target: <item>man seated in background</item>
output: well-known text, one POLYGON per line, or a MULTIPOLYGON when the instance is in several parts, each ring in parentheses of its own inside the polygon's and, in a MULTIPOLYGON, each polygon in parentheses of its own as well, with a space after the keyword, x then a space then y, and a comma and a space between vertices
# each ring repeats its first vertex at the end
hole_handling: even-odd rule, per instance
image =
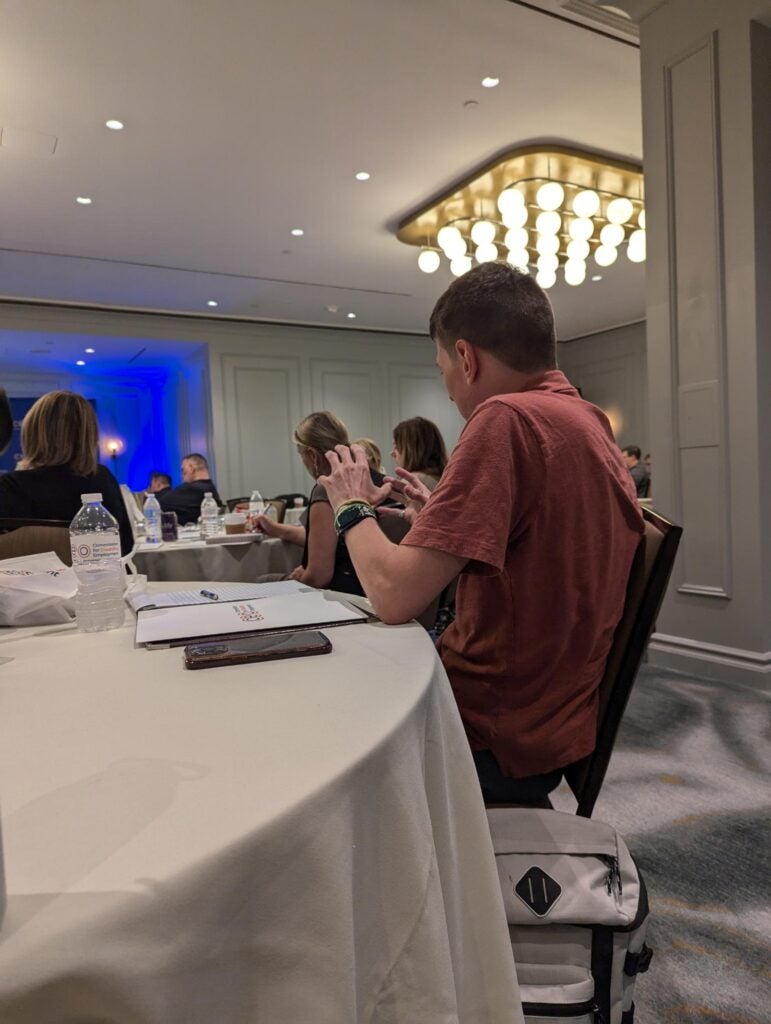
POLYGON ((172 479, 168 474, 157 471, 151 471, 149 484, 146 490, 146 494, 159 494, 163 491, 171 488, 172 484, 172 479))
POLYGON ((580 397, 556 365, 556 342, 552 310, 547 297, 532 277, 503 264, 486 262, 457 279, 437 302, 429 325, 445 387, 467 422, 436 489, 430 494, 411 474, 399 469, 406 496, 424 504, 402 544, 393 545, 379 528, 372 508, 390 493, 393 485, 373 486, 363 451, 340 446, 326 455, 333 471, 322 480, 364 590, 383 621, 402 624, 421 612, 459 574, 456 618, 439 639, 439 647, 469 739, 485 799, 489 802, 537 803, 559 784, 563 768, 591 753, 596 743, 599 685, 616 626, 622 613, 628 576, 644 528, 633 486, 604 413, 580 397))
POLYGON ((222 501, 210 476, 208 463, 205 457, 198 453, 192 453, 184 456, 181 463, 181 472, 183 483, 176 488, 163 490, 156 493, 162 510, 176 512, 180 526, 196 522, 200 515, 201 504, 207 492, 211 492, 218 505, 222 506, 222 501))
POLYGON ((641 449, 636 446, 626 446, 622 451, 626 465, 635 485, 638 497, 647 497, 649 489, 649 474, 648 469, 642 461, 642 456, 641 449))

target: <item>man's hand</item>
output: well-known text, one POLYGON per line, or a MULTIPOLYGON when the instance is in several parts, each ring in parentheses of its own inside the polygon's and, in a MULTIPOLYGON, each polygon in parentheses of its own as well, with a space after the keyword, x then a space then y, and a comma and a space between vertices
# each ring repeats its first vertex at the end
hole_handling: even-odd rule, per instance
POLYGON ((395 470, 399 479, 392 477, 386 477, 385 481, 391 484, 392 493, 400 494, 416 504, 418 509, 422 508, 428 500, 432 492, 426 486, 416 475, 399 467, 395 470))
POLYGON ((330 503, 334 512, 346 501, 358 498, 374 506, 385 500, 391 492, 391 484, 387 483, 377 488, 372 481, 365 453, 361 445, 353 444, 350 449, 344 445, 337 445, 334 450, 325 452, 330 468, 330 475, 318 477, 318 482, 325 488, 330 503))

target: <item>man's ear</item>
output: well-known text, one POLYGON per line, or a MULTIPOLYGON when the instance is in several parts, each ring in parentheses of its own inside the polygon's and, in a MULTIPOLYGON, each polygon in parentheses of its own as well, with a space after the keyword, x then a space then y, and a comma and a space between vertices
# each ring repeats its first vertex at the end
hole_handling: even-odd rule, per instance
POLYGON ((475 346, 471 343, 464 339, 458 339, 455 344, 455 348, 456 354, 460 361, 463 374, 466 384, 472 384, 477 380, 480 370, 480 365, 478 352, 475 346))

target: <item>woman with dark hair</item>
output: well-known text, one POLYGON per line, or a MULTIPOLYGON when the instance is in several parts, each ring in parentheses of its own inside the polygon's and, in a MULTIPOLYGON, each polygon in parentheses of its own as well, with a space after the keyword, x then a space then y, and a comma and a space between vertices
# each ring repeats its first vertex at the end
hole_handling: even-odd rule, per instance
POLYGON ((419 416, 401 422, 394 427, 392 456, 398 468, 404 469, 416 475, 431 492, 437 485, 447 463, 447 453, 442 436, 438 428, 432 421, 419 416))
POLYGON ((0 477, 0 517, 71 521, 81 508, 81 494, 101 492, 104 507, 115 517, 119 525, 122 554, 128 554, 133 548, 133 536, 118 482, 107 468, 97 463, 98 427, 92 404, 79 395, 66 391, 55 391, 47 394, 36 401, 22 421, 21 434, 22 458, 16 469, 0 477))

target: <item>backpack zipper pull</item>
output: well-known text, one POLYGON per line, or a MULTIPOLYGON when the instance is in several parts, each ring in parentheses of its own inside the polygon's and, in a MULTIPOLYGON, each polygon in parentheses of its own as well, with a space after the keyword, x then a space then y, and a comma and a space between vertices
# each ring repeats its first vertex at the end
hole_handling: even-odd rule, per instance
POLYGON ((596 1002, 592 1007, 592 1011, 594 1018, 594 1024, 605 1024, 605 1019, 601 1012, 599 1005, 596 1002))
POLYGON ((608 874, 606 880, 606 890, 608 894, 614 896, 617 903, 620 903, 622 898, 622 884, 618 859, 615 857, 603 857, 603 859, 608 866, 608 874))

